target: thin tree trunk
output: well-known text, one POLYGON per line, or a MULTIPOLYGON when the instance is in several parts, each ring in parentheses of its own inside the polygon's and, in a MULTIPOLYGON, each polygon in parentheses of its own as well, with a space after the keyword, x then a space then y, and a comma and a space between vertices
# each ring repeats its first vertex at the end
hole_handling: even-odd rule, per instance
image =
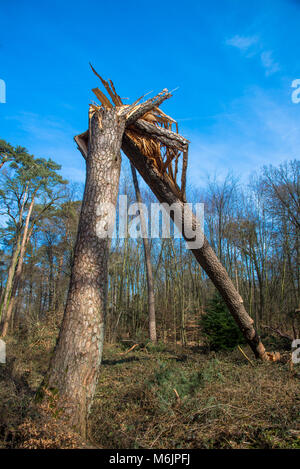
POLYGON ((57 276, 55 280, 55 306, 54 308, 56 312, 58 311, 61 305, 62 301, 61 302, 62 296, 62 291, 61 282, 63 278, 62 272, 63 266, 64 257, 64 253, 62 252, 59 258, 57 274, 57 276))
POLYGON ((90 118, 88 152, 86 158, 87 173, 84 195, 80 217, 67 302, 58 341, 47 373, 38 395, 43 398, 51 393, 56 401, 56 405, 71 426, 85 436, 87 419, 93 400, 102 353, 104 336, 104 326, 107 297, 107 266, 110 242, 108 238, 99 237, 99 229, 106 230, 111 228, 111 210, 100 210, 106 202, 116 206, 118 190, 121 160, 120 153, 121 141, 126 119, 118 117, 115 109, 100 109, 90 118))
POLYGON ((21 237, 19 232, 15 248, 13 252, 8 271, 8 274, 2 303, 0 308, 1 326, 0 325, 1 331, 0 336, 2 333, 6 319, 6 315, 7 307, 8 306, 12 291, 14 275, 15 275, 15 271, 21 247, 21 237))
POLYGON ((0 163, 0 170, 2 168, 5 163, 8 159, 7 158, 3 158, 1 162, 0 163))
MULTIPOLYGON (((191 250, 198 262, 204 269, 214 284, 221 294, 236 322, 254 353, 256 357, 264 360, 268 359, 265 349, 253 325, 253 321, 247 313, 244 306, 242 298, 237 292, 229 276, 205 237, 201 248, 191 250)), ((128 136, 124 135, 123 139, 122 148, 124 152, 128 157, 131 162, 139 172, 161 203, 165 202, 171 205, 176 203, 183 208, 183 202, 174 193, 168 184, 159 173, 146 156, 144 156, 138 148, 128 136)), ((184 234, 183 218, 178 225, 178 229, 184 234)), ((193 226, 195 227, 197 223, 196 217, 192 214, 193 226)))
MULTIPOLYGON (((140 209, 141 232, 142 232, 146 271, 147 279, 148 301, 149 327, 149 333, 150 341, 155 343, 157 339, 156 326, 155 304, 154 287, 153 273, 151 259, 151 252, 147 235, 148 231, 146 226, 146 222, 142 210, 140 209)), ((143 204, 142 199, 139 187, 136 171, 133 165, 131 163, 131 168, 133 181, 135 189, 136 197, 138 204, 143 204)))
POLYGON ((35 199, 33 197, 30 204, 26 218, 20 249, 20 252, 17 267, 14 275, 10 298, 6 303, 6 306, 3 310, 3 319, 1 331, 1 334, 4 338, 7 334, 12 315, 13 308, 15 303, 15 299, 21 276, 24 258, 28 242, 32 233, 33 228, 32 226, 29 232, 29 225, 34 204, 35 199))
POLYGON ((22 203, 20 207, 19 217, 16 229, 16 237, 15 248, 12 254, 11 261, 9 266, 5 290, 3 294, 3 299, 1 299, 0 312, 1 325, 0 328, 2 331, 4 323, 8 304, 10 299, 12 290, 15 271, 21 247, 21 241, 22 219, 24 210, 27 198, 28 192, 28 185, 27 185, 24 192, 22 203))
POLYGON ((53 249, 52 245, 51 245, 47 247, 48 255, 49 268, 48 287, 49 291, 48 302, 48 313, 51 317, 54 310, 54 297, 55 293, 54 276, 54 258, 53 249))

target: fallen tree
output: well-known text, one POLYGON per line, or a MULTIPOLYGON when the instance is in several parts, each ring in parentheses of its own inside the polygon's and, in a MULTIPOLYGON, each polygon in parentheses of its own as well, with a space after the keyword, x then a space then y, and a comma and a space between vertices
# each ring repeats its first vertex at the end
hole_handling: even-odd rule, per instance
MULTIPOLYGON (((197 249, 191 249, 191 251, 201 266, 206 272, 222 296, 235 320, 257 358, 264 360, 268 360, 268 355, 253 325, 254 321, 247 313, 241 297, 235 288, 226 270, 221 264, 205 236, 202 247, 197 249)), ((171 205, 176 203, 181 209, 182 214, 180 222, 177 221, 177 227, 181 232, 188 243, 192 241, 185 236, 183 209, 184 201, 175 192, 166 179, 158 171, 148 158, 144 156, 135 143, 125 134, 123 137, 122 149, 161 203, 165 202, 171 205)), ((194 214, 191 214, 194 229, 198 222, 194 214)), ((178 215, 175 219, 178 219, 178 215)))
MULTIPOLYGON (((106 82, 92 67, 93 71, 99 78, 106 89, 113 103, 97 88, 93 89, 103 108, 115 106, 120 116, 127 115, 122 142, 122 150, 161 203, 177 207, 175 211, 170 211, 170 215, 186 241, 191 251, 222 296, 228 308, 256 357, 262 360, 274 360, 274 354, 267 353, 255 328, 253 319, 248 315, 241 297, 237 291, 226 270, 221 263, 204 235, 201 247, 195 248, 193 243, 194 239, 186 235, 185 219, 190 219, 194 232, 199 223, 196 217, 191 211, 187 205, 185 189, 189 141, 179 134, 176 122, 158 108, 159 104, 172 96, 168 89, 157 95, 165 97, 154 105, 157 97, 138 105, 141 98, 131 105, 124 105, 116 92, 112 82, 106 82), (177 181, 180 157, 182 161, 180 185, 177 181), (172 131, 172 124, 176 124, 176 132, 172 131), (185 217, 189 210, 189 216, 185 217)), ((81 142, 81 147, 86 150, 88 146, 89 136, 86 132, 77 137, 77 142, 81 142)), ((98 105, 93 105, 93 110, 97 109, 98 105)))
MULTIPOLYGON (((172 130, 175 121, 158 109, 161 103, 172 96, 166 89, 153 98, 139 104, 140 99, 131 105, 123 105, 121 99, 116 92, 112 82, 108 83, 94 71, 106 89, 113 103, 97 87, 93 90, 102 106, 91 104, 89 111, 89 130, 75 137, 76 143, 86 162, 86 182, 79 223, 68 295, 62 324, 58 340, 48 371, 39 391, 38 395, 42 400, 49 399, 52 408, 85 437, 87 419, 93 400, 102 354, 106 305, 107 285, 107 265, 110 242, 109 236, 100 236, 98 232, 109 234, 114 222, 114 214, 109 210, 103 210, 103 204, 111 203, 115 208, 117 198, 121 160, 120 153, 121 148, 161 203, 177 206, 175 217, 172 211, 171 216, 188 243, 192 252, 223 297, 231 313, 257 358, 267 360, 271 357, 266 351, 253 325, 253 321, 247 313, 242 300, 225 269, 220 262, 204 236, 201 247, 193 248, 193 237, 186 235, 184 214, 186 198, 185 192, 188 151, 189 141, 172 130), (177 180, 181 158, 181 172, 180 185, 177 180)), ((194 228, 198 226, 198 220, 190 210, 189 218, 194 228)))

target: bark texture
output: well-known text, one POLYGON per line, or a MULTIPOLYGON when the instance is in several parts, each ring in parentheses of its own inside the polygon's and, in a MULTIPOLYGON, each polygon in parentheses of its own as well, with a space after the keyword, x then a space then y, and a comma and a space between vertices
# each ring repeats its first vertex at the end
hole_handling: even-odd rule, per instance
POLYGON ((17 240, 15 248, 13 252, 9 267, 8 272, 7 280, 4 293, 3 298, 0 309, 0 316, 1 320, 0 329, 0 335, 3 336, 4 326, 6 322, 6 313, 9 303, 11 296, 15 271, 21 247, 21 237, 19 233, 17 240))
POLYGON ((33 197, 29 207, 22 236, 22 241, 19 250, 18 248, 19 256, 16 271, 15 270, 12 287, 10 295, 10 301, 7 301, 5 306, 3 310, 3 320, 1 326, 1 334, 4 338, 7 335, 9 326, 11 322, 12 315, 14 304, 15 304, 16 294, 20 281, 22 270, 26 247, 31 235, 29 232, 29 224, 31 216, 35 201, 35 198, 33 197))
MULTIPOLYGON (((256 357, 267 361, 268 356, 262 343, 253 325, 253 321, 248 314, 244 306, 242 298, 236 290, 226 270, 221 263, 209 243, 205 236, 202 247, 198 249, 190 249, 198 262, 203 268, 221 294, 236 322, 254 353, 256 357)), ((128 136, 124 135, 122 145, 122 149, 161 203, 165 202, 170 205, 177 203, 183 207, 183 200, 176 196, 170 185, 151 163, 148 158, 143 155, 135 144, 128 136)), ((181 220, 177 225, 184 237, 188 241, 184 235, 183 216, 181 220)), ((198 223, 195 216, 191 214, 194 226, 198 223)))
POLYGON ((18 257, 20 252, 21 247, 22 231, 22 217, 24 212, 26 201, 28 194, 28 186, 27 186, 24 193, 21 205, 20 210, 17 227, 15 247, 13 251, 8 271, 7 280, 3 296, 1 299, 0 312, 0 317, 1 321, 0 328, 1 332, 0 333, 2 335, 6 314, 7 309, 11 295, 16 266, 18 261, 18 257))
POLYGON ((88 152, 86 156, 86 181, 75 249, 68 296, 61 330, 48 372, 39 393, 43 397, 52 395, 57 407, 71 426, 85 436, 87 417, 91 407, 97 381, 98 371, 102 356, 107 288, 107 266, 110 243, 109 238, 99 238, 99 228, 108 230, 112 222, 109 210, 98 210, 106 203, 116 204, 117 200, 121 160, 120 149, 126 119, 117 115, 116 109, 100 109, 90 118, 88 152))

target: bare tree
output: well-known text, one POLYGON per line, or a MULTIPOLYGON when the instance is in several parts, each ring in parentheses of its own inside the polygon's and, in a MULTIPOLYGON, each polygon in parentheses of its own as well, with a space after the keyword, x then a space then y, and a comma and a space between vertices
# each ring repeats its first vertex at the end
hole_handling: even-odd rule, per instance
POLYGON ((149 325, 149 336, 151 341, 155 343, 157 339, 156 328, 155 306, 154 285, 153 273, 152 269, 151 256, 151 251, 149 243, 147 236, 147 230, 146 223, 142 208, 142 203, 143 203, 138 181, 136 171, 133 165, 131 164, 132 175, 136 196, 137 201, 140 205, 140 215, 141 231, 143 239, 144 254, 145 260, 146 271, 147 279, 148 303, 149 325))
MULTIPOLYGON (((256 357, 267 361, 268 356, 262 343, 253 325, 253 321, 246 312, 241 296, 239 295, 225 269, 220 262, 204 236, 204 242, 201 248, 191 250, 197 260, 204 269, 223 297, 230 311, 253 351, 256 357)), ((184 235, 183 200, 171 187, 167 180, 164 179, 151 162, 140 150, 136 144, 128 136, 124 134, 122 148, 124 152, 140 173, 160 202, 165 202, 170 205, 177 204, 181 207, 182 214, 181 219, 178 223, 178 228, 184 235)), ((193 221, 193 226, 196 227, 198 222, 194 215, 190 214, 193 221)), ((167 135, 171 138, 170 134, 167 135)))

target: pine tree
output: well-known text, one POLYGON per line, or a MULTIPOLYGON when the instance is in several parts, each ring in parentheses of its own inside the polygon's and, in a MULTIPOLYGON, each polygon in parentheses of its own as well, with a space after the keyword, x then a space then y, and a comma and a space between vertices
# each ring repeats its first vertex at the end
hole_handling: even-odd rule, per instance
POLYGON ((231 350, 239 344, 245 342, 241 332, 233 318, 230 314, 224 301, 217 291, 210 300, 206 309, 206 313, 201 317, 200 325, 203 333, 211 349, 216 351, 219 350, 231 350))

